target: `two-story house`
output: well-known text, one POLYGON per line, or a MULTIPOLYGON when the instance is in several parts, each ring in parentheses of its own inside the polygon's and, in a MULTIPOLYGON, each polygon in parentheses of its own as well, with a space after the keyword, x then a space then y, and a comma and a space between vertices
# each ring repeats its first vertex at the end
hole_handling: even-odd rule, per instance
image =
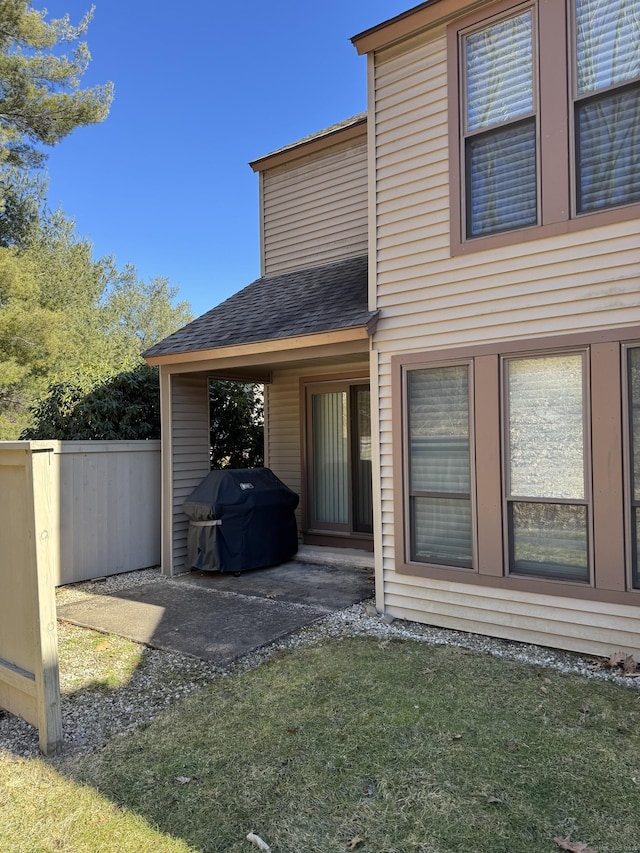
POLYGON ((302 497, 299 532, 307 542, 374 547, 377 608, 396 617, 597 654, 623 649, 640 654, 640 0, 533 0, 529 2, 431 0, 352 38, 357 51, 368 57, 368 113, 253 162, 260 179, 262 278, 146 353, 161 371, 164 459, 164 572, 185 570, 184 496, 207 472, 207 383, 210 375, 266 382, 266 464, 302 497))

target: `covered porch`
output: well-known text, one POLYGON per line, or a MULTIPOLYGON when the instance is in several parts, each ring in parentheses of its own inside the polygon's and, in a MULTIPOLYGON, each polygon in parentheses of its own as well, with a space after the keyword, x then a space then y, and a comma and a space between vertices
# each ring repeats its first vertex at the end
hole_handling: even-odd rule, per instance
POLYGON ((300 497, 297 518, 300 545, 326 549, 345 549, 372 554, 375 550, 379 486, 376 455, 376 418, 371 417, 372 400, 378 399, 370 379, 377 376, 376 354, 370 346, 376 315, 367 309, 367 258, 356 258, 302 271, 261 279, 144 354, 149 363, 158 365, 160 373, 162 431, 162 572, 169 576, 189 570, 187 551, 188 520, 183 511, 183 502, 210 470, 209 383, 214 379, 256 383, 264 387, 265 465, 300 497))

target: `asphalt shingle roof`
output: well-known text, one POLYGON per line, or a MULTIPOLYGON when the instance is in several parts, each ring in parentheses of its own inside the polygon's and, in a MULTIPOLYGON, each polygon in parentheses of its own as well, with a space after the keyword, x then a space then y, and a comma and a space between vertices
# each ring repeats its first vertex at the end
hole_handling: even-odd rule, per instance
POLYGON ((176 332, 145 351, 144 357, 194 352, 201 350, 272 340, 366 325, 377 315, 368 309, 367 274, 367 256, 361 256, 314 267, 260 278, 176 332))

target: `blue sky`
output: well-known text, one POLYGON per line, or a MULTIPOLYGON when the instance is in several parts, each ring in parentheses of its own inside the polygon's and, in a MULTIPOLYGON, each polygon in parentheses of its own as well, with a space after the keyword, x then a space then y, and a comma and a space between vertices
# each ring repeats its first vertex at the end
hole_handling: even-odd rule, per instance
MULTIPOLYGON (((349 38, 415 5, 402 0, 322 0, 318 3, 289 0, 230 2, 194 0, 181 4, 159 0, 94 0, 96 10, 86 38, 93 58, 82 86, 112 80, 116 96, 109 116, 103 124, 77 130, 49 152, 49 206, 60 207, 76 221, 77 233, 93 242, 95 256, 114 255, 118 266, 134 263, 142 279, 166 276, 198 316, 259 276, 258 223, 258 179, 247 163, 277 148, 366 109, 366 58, 358 56, 349 38)), ((35 8, 47 7, 49 19, 68 12, 75 24, 91 4, 90 0, 34 0, 35 8)))

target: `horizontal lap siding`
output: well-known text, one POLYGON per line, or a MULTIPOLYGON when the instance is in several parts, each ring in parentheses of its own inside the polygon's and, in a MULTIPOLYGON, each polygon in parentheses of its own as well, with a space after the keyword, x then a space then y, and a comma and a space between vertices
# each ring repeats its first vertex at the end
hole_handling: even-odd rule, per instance
POLYGON ((393 468, 402 462, 392 456, 390 359, 392 355, 625 326, 640 324, 640 243, 637 220, 454 258, 450 257, 446 45, 444 30, 428 38, 424 36, 375 56, 375 114, 368 117, 375 126, 375 174, 377 306, 381 313, 374 340, 379 356, 383 568, 386 608, 394 615, 436 625, 603 654, 618 646, 640 651, 640 622, 636 609, 542 596, 517 596, 510 592, 399 575, 395 572, 394 513, 402 508, 402 496, 393 494, 393 468), (599 613, 596 629, 593 611, 599 613))
POLYGON ((263 195, 265 274, 270 275, 366 254, 367 250, 367 172, 366 143, 360 143, 309 158, 295 166, 282 167, 264 174, 263 195))
POLYGON ((174 375, 171 380, 172 416, 172 503, 173 525, 173 571, 178 572, 186 570, 187 540, 188 520, 182 509, 185 499, 209 472, 209 436, 208 381, 207 377, 197 376, 174 375))
POLYGON ((385 573, 385 604, 387 612, 397 617, 441 627, 566 649, 594 655, 609 656, 613 651, 623 650, 637 658, 640 654, 640 620, 637 608, 551 596, 528 594, 514 595, 505 591, 396 575, 393 571, 385 573))

